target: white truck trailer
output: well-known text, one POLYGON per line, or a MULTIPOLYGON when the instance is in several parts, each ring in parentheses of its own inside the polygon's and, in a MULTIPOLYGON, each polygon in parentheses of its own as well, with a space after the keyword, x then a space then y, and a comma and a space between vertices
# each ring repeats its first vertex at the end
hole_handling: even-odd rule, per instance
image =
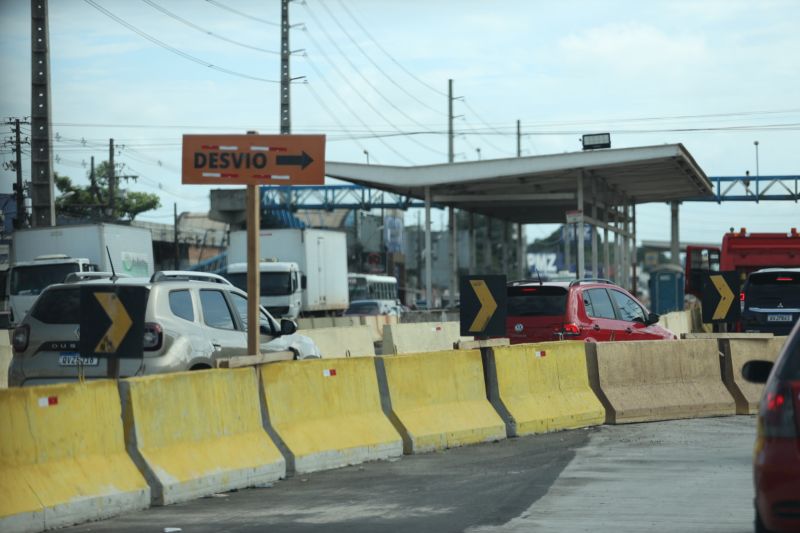
POLYGON ((14 232, 10 257, 10 266, 7 278, 7 291, 11 325, 20 322, 43 289, 51 284, 63 282, 66 276, 73 272, 100 271, 111 271, 112 262, 116 273, 133 277, 150 277, 154 270, 152 235, 148 229, 129 226, 102 223, 97 224, 44 227, 18 230, 14 232))
MULTIPOLYGON (((259 238, 261 282, 262 290, 261 303, 277 316, 292 318, 299 316, 318 316, 343 312, 349 305, 346 234, 340 231, 323 229, 266 229, 260 231, 259 238), (283 286, 286 279, 287 295, 264 294, 265 287, 283 286), (281 276, 281 282, 272 283, 264 280, 264 276, 281 276), (299 269, 299 285, 290 285, 292 278, 299 269), (300 306, 297 315, 293 316, 296 305, 298 291, 300 295, 300 306)), ((236 263, 247 263, 247 231, 231 231, 228 252, 228 263, 232 268, 236 263)), ((242 265, 236 265, 235 270, 241 274, 242 265)))

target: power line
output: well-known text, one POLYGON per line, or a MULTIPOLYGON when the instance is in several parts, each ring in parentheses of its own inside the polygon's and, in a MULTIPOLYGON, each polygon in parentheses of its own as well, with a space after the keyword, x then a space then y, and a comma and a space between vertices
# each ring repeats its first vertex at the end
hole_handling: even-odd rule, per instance
POLYGON ((447 98, 448 94, 430 85, 419 78, 401 64, 387 51, 379 43, 356 18, 343 2, 339 0, 340 4, 345 11, 371 41, 394 63, 413 79, 434 92, 447 98))
MULTIPOLYGON (((312 96, 323 109, 339 126, 347 131, 341 123, 340 123, 336 114, 331 111, 319 95, 315 91, 310 83, 305 84, 312 96)), ((349 134, 349 139, 353 141, 366 153, 368 152, 365 146, 356 138, 349 134)), ((378 162, 377 158, 374 158, 376 163, 378 162)))
POLYGON ((151 0, 141 0, 155 9, 187 26, 207 35, 232 44, 245 48, 269 54, 280 55, 280 52, 266 49, 240 42, 217 34, 207 29, 197 25, 160 6, 151 0))
POLYGON ((217 71, 238 77, 269 83, 279 83, 279 81, 263 78, 227 69, 213 64, 182 51, 148 34, 127 22, 106 9, 99 5, 93 0, 83 0, 88 4, 115 21, 158 46, 188 60, 207 67, 217 71))
MULTIPOLYGON (((306 8, 308 13, 334 47, 360 77, 368 85, 393 108, 405 117, 418 125, 422 126, 398 107, 386 97, 363 75, 357 67, 342 50, 310 8, 306 4, 306 8)), ((394 129, 402 131, 366 98, 361 93, 350 81, 349 77, 345 76, 341 71, 325 52, 323 47, 315 40, 311 34, 307 32, 308 36, 321 54, 331 65, 338 74, 371 109, 394 129)), ((419 142, 412 138, 410 140, 418 146, 439 155, 444 155, 444 152, 436 150, 425 144, 419 142)))
POLYGON ((325 1, 319 3, 334 21, 340 29, 350 41, 361 53, 386 79, 411 98, 422 106, 433 112, 443 116, 448 115, 440 109, 434 108, 414 95, 399 83, 382 68, 363 48, 352 36, 329 8, 325 1))
POLYGON ((249 19, 271 26, 280 27, 280 23, 275 22, 263 19, 244 13, 233 8, 229 7, 214 0, 205 0, 209 3, 217 7, 228 11, 249 19))

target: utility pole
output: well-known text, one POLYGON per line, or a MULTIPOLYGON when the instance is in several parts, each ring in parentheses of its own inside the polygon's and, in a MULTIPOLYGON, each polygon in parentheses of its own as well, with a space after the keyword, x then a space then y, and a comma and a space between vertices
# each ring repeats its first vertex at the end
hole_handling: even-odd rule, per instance
POLYGON ((290 27, 289 22, 289 0, 281 0, 281 80, 280 113, 280 134, 291 134, 290 95, 290 59, 289 36, 290 27))
POLYGON ((32 211, 31 224, 34 227, 54 226, 55 220, 54 188, 51 120, 48 16, 48 0, 31 0, 31 121, 32 125, 31 142, 31 173, 30 194, 32 211))
MULTIPOLYGON (((451 241, 450 254, 451 274, 449 288, 449 299, 448 306, 452 308, 455 304, 455 296, 458 284, 458 256, 457 252, 458 248, 457 237, 457 220, 454 206, 449 207, 449 226, 451 230, 451 241)), ((448 83, 448 163, 454 163, 454 139, 453 122, 454 118, 453 111, 453 80, 449 78, 448 83)))
POLYGON ((108 217, 113 220, 114 216, 115 203, 116 185, 115 167, 114 158, 114 141, 112 137, 109 141, 109 145, 108 188, 109 192, 108 205, 108 217))
POLYGON ((517 157, 521 157, 521 129, 520 120, 516 120, 517 130, 517 157))
POLYGON ((15 167, 16 175, 15 192, 17 212, 14 227, 17 229, 24 227, 26 221, 27 215, 24 202, 24 187, 22 175, 21 141, 20 120, 15 118, 15 152, 16 156, 15 167))

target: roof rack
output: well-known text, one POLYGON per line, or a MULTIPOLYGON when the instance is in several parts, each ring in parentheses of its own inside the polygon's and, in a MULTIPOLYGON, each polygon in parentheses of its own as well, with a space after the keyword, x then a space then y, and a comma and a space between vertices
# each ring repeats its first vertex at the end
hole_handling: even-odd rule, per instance
POLYGON ((85 271, 83 272, 70 272, 65 278, 64 283, 74 283, 87 280, 110 279, 108 280, 116 281, 117 279, 129 277, 125 274, 114 274, 113 272, 101 271, 85 271))
POLYGON ((617 285, 612 281, 607 279, 601 278, 585 278, 581 279, 572 280, 569 285, 571 287, 583 283, 604 283, 613 285, 617 285))
POLYGON ((226 285, 232 285, 230 281, 219 275, 208 272, 190 271, 179 271, 174 270, 170 271, 157 271, 150 277, 150 282, 171 281, 197 281, 221 284, 226 285))

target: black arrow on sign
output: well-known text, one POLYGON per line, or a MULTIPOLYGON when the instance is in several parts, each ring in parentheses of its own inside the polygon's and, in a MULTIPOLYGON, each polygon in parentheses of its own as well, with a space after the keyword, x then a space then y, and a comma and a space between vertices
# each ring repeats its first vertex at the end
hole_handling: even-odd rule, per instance
POLYGON ((278 155, 276 158, 276 165, 286 165, 301 166, 301 169, 305 169, 313 160, 304 150, 301 155, 278 155))

